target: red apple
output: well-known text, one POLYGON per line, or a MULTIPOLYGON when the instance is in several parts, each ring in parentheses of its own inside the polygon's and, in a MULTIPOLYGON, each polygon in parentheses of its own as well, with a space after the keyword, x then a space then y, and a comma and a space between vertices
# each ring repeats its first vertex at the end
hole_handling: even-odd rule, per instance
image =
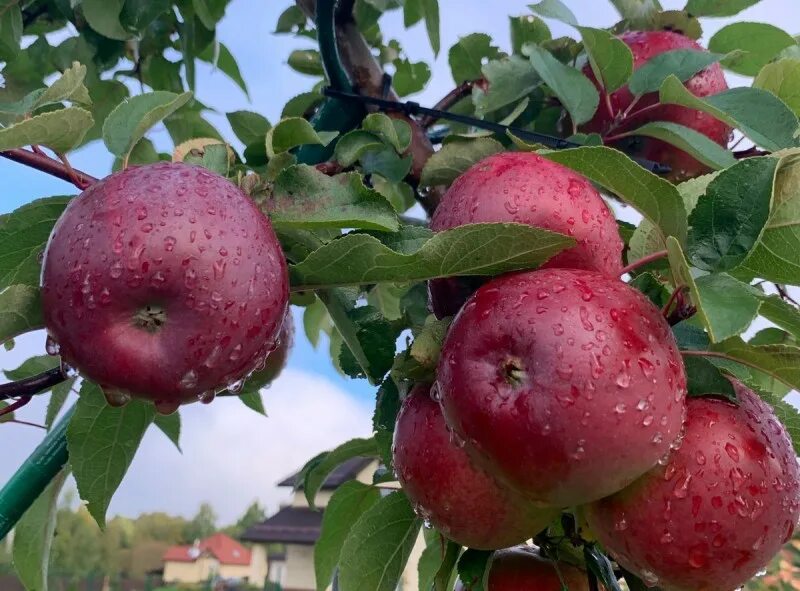
POLYGON ((559 511, 537 509, 521 496, 504 486, 472 463, 471 459, 449 432, 438 404, 431 396, 431 388, 427 385, 416 385, 405 399, 398 417, 394 434, 393 459, 395 470, 404 491, 415 506, 415 510, 449 539, 471 548, 486 549, 502 548, 522 542, 534 536, 558 517, 559 511))
MULTIPOLYGON (((589 591, 586 573, 575 567, 562 562, 556 562, 543 558, 533 547, 521 546, 494 553, 490 567, 487 591, 562 591, 565 585, 569 591, 589 591)), ((460 582, 456 587, 456 591, 471 591, 460 582)))
MULTIPOLYGON (((665 105, 653 107, 659 103, 658 93, 650 93, 642 97, 632 108, 633 113, 648 108, 640 114, 616 122, 602 102, 593 119, 584 126, 584 131, 599 133, 605 137, 636 129, 649 122, 666 121, 683 125, 701 133, 722 146, 727 146, 732 132, 727 125, 708 114, 678 105, 665 105)), ((665 142, 650 138, 641 138, 636 148, 631 149, 630 140, 625 139, 615 145, 638 156, 668 165, 673 169, 668 177, 676 183, 709 172, 708 168, 685 152, 665 142)), ((681 34, 668 31, 625 32, 620 38, 631 48, 634 59, 634 68, 638 69, 650 59, 667 51, 682 49, 704 49, 693 40, 681 34)), ((696 96, 704 97, 716 94, 728 89, 720 64, 714 63, 685 82, 687 89, 696 96)), ((620 115, 630 107, 635 97, 625 85, 610 95, 611 109, 615 115, 620 115)), ((588 64, 582 71, 603 91, 588 64)))
MULTIPOLYGON (((543 266, 550 268, 572 268, 598 271, 610 277, 620 277, 623 244, 618 231, 616 221, 603 199, 589 181, 570 169, 532 153, 506 152, 488 157, 474 165, 456 180, 442 198, 432 218, 431 227, 436 232, 467 224, 487 222, 514 222, 535 226, 569 235, 577 241, 577 245, 556 255, 543 266)), ((462 278, 433 280, 429 284, 432 310, 439 317, 454 315, 475 288, 462 278)))
POLYGON ((766 565, 792 535, 800 513, 800 477, 796 456, 788 435, 770 407, 741 383, 733 382, 740 406, 715 398, 694 398, 689 400, 685 439, 666 464, 658 466, 625 490, 587 507, 586 518, 592 530, 620 564, 648 581, 670 591, 731 591, 741 586, 766 565))
POLYGON ((42 275, 44 319, 50 337, 65 361, 102 386, 110 402, 120 404, 132 396, 153 400, 162 412, 170 412, 182 403, 210 399, 215 391, 239 380, 259 366, 274 347, 288 305, 288 280, 285 259, 268 219, 241 190, 224 178, 205 169, 181 163, 160 163, 121 171, 91 186, 68 206, 54 228, 47 247, 42 275))
POLYGON ((456 317, 445 340, 438 368, 438 383, 446 420, 486 468, 515 486, 535 503, 558 507, 587 503, 620 490, 653 467, 678 437, 685 411, 686 381, 682 359, 671 331, 659 310, 636 289, 596 272, 561 269, 545 269, 500 277, 481 287, 456 317))

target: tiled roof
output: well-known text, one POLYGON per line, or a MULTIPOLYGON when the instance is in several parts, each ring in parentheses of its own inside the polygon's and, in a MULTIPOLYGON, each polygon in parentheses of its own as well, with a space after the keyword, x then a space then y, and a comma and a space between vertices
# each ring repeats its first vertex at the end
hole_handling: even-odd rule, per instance
MULTIPOLYGON (((356 457, 346 461, 333 470, 324 482, 322 486, 323 489, 333 489, 337 488, 346 482, 353 479, 365 468, 373 461, 373 459, 364 457, 356 457)), ((288 477, 279 483, 279 486, 291 487, 295 487, 299 472, 288 477)))
POLYGON ((209 554, 215 557, 221 564, 245 566, 251 564, 251 552, 232 538, 222 533, 217 533, 199 542, 199 545, 193 546, 188 545, 174 546, 167 549, 163 557, 163 562, 195 562, 201 555, 209 554))
POLYGON ((306 508, 289 506, 281 509, 265 521, 248 529, 241 537, 244 542, 314 544, 320 535, 323 512, 306 508))

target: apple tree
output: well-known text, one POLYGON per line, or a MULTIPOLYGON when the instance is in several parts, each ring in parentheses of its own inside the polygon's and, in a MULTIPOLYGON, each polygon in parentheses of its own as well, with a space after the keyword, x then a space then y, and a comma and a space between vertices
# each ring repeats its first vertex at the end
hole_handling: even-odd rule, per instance
POLYGON ((351 482, 337 490, 327 507, 315 556, 317 589, 392 591, 406 568, 417 568, 421 589, 516 589, 734 591, 757 575, 793 535, 800 513, 800 476, 793 440, 800 438, 800 417, 786 396, 800 388, 800 310, 793 291, 800 283, 800 120, 798 39, 773 24, 742 21, 725 25, 700 46, 705 18, 734 17, 759 0, 689 0, 681 10, 664 10, 657 0, 611 0, 606 28, 589 27, 560 0, 543 0, 509 17, 510 42, 471 32, 449 48, 440 48, 440 22, 457 3, 420 0, 289 0, 274 29, 308 44, 287 56, 289 67, 314 77, 315 83, 284 106, 281 120, 270 122, 257 110, 226 113, 241 151, 210 124, 202 97, 194 95, 197 62, 208 62, 246 89, 235 58, 215 32, 228 0, 6 0, 0 3, 0 156, 71 183, 77 191, 26 203, 0 220, 0 336, 8 349, 19 335, 45 328, 42 352, 10 372, 0 390, 0 421, 6 422, 35 396, 49 396, 44 441, 0 491, 0 540, 15 527, 14 562, 27 590, 45 590, 56 499, 68 473, 99 526, 145 433, 157 428, 179 443, 181 406, 230 396, 263 413, 260 391, 280 374, 295 336, 290 306, 302 309, 303 333, 314 344, 325 333, 335 368, 376 388, 372 438, 351 440, 308 461, 298 479, 311 508, 328 473, 357 455, 379 460, 372 483, 351 482), (446 50, 455 88, 433 106, 406 101, 432 77, 429 64, 409 60, 400 41, 383 37, 382 15, 399 11, 407 28, 423 22, 435 55, 446 50), (102 179, 71 166, 70 152, 100 141, 115 161, 102 179), (152 131, 163 126, 174 148, 160 152, 152 131), (417 565, 407 564, 418 539, 427 543, 417 565), (552 23, 573 33, 554 38, 552 23), (72 390, 79 392, 76 405, 64 408, 72 390))

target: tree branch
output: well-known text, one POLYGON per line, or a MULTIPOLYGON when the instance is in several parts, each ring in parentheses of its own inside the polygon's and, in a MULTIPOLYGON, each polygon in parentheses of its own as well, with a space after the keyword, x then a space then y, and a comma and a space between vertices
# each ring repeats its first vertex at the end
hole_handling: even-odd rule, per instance
POLYGON ((0 401, 15 398, 26 397, 34 395, 47 390, 60 383, 66 380, 68 376, 66 376, 60 367, 58 367, 30 377, 0 385, 0 401))
POLYGON ((0 409, 0 417, 11 414, 15 411, 23 407, 28 404, 31 400, 32 396, 23 396, 18 399, 13 403, 4 408, 0 409))
POLYGON ((98 179, 86 173, 68 166, 58 160, 51 158, 46 155, 23 149, 10 149, 12 150, 0 151, 0 156, 36 169, 73 184, 80 190, 84 190, 92 184, 98 181, 98 179))
POLYGON ((624 267, 619 275, 624 275, 656 260, 667 257, 668 253, 665 249, 664 251, 659 251, 646 256, 624 267))
MULTIPOLYGON (((437 110, 448 111, 460 101, 470 95, 474 86, 480 86, 487 81, 482 78, 477 80, 463 82, 453 89, 438 102, 433 108, 437 110)), ((437 118, 430 116, 426 116, 420 120, 419 124, 423 129, 427 129, 437 122, 437 118)))

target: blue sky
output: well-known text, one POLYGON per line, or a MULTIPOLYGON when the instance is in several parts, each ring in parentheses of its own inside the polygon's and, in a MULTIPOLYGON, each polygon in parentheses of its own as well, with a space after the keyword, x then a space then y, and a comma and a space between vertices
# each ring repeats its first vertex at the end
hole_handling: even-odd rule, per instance
MULTIPOLYGON (((313 455, 348 438, 369 433, 373 388, 364 382, 342 378, 332 366, 324 343, 317 352, 299 332, 287 372, 264 394, 269 418, 258 417, 235 400, 218 401, 209 407, 194 405, 183 410, 184 453, 180 455, 159 432, 148 433, 125 481, 112 502, 111 511, 131 515, 144 511, 163 510, 190 516, 204 500, 212 503, 224 522, 234 520, 252 500, 259 499, 273 510, 288 494, 275 488, 274 483, 313 455)), ((290 4, 290 0, 233 0, 217 34, 235 55, 250 90, 251 102, 232 81, 204 64, 199 64, 197 97, 217 111, 208 117, 228 138, 234 139, 223 113, 242 109, 260 112, 275 123, 286 100, 309 89, 316 79, 293 72, 285 63, 291 49, 312 47, 310 40, 272 35, 278 15, 290 4)), ((447 62, 447 50, 461 36, 476 32, 487 32, 502 49, 510 46, 507 15, 528 14, 528 0, 496 0, 489 9, 485 0, 441 0, 443 51, 435 61, 423 26, 404 30, 400 12, 391 13, 382 20, 385 37, 400 39, 411 61, 425 60, 432 64, 433 76, 427 88, 414 99, 425 105, 434 103, 454 86, 447 62)), ((0 214, 38 197, 75 193, 70 185, 0 158, 0 176, 3 180, 0 214)), ((6 480, 41 438, 40 430, 6 424, 0 430, 0 483, 6 480)), ((773 23, 794 34, 800 32, 800 15, 795 0, 766 0, 744 12, 738 19, 773 23)), ((602 0, 565 0, 585 26, 610 26, 617 18, 610 4, 602 0)), ((70 157, 74 165, 98 177, 108 173, 112 159, 102 145, 95 143, 70 157)), ((44 337, 39 333, 23 337, 14 351, 0 353, 0 368, 13 368, 29 355, 44 353, 44 337)), ((44 412, 45 400, 36 400, 19 417, 40 422, 44 412)), ((707 19, 703 22, 706 39, 730 19, 707 19)), ((553 22, 551 26, 555 36, 574 34, 568 26, 553 22)), ((155 132, 154 138, 163 149, 170 149, 164 133, 155 132)), ((661 1, 665 8, 681 8, 686 1, 661 1)))

